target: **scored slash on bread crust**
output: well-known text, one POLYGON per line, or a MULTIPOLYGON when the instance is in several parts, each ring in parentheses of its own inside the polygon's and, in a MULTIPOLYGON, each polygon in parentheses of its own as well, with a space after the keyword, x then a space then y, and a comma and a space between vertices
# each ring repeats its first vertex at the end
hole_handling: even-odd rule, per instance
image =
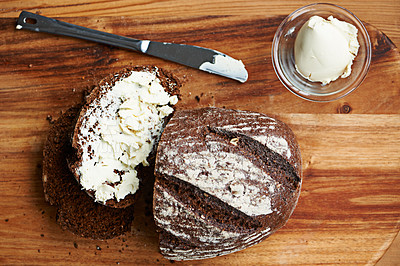
POLYGON ((287 125, 280 121, 258 113, 216 108, 205 108, 201 109, 176 111, 163 133, 158 146, 155 169, 156 179, 154 188, 153 203, 154 218, 160 232, 160 250, 165 258, 175 260, 188 260, 209 258, 234 252, 258 243, 280 228, 287 222, 297 203, 301 187, 302 177, 300 152, 293 133, 287 125))
MULTIPOLYGON (((77 181, 80 182, 79 168, 82 164, 82 153, 83 153, 79 138, 81 138, 80 131, 84 121, 91 115, 91 104, 100 99, 104 94, 112 89, 117 82, 129 76, 133 72, 145 72, 154 73, 159 80, 161 85, 169 95, 179 95, 180 82, 170 73, 162 69, 152 66, 144 66, 142 67, 138 67, 126 68, 115 74, 110 75, 101 81, 98 86, 93 89, 86 99, 86 101, 81 111, 75 127, 72 142, 72 146, 75 151, 68 159, 70 168, 77 181)), ((119 201, 116 198, 107 200, 104 205, 116 208, 124 208, 131 205, 135 202, 137 193, 133 194, 129 194, 119 201)), ((140 164, 136 168, 140 184, 146 180, 148 175, 153 173, 152 169, 154 160, 155 150, 156 145, 155 143, 153 150, 150 154, 148 161, 151 167, 145 167, 140 164)), ((85 190, 93 198, 95 192, 91 190, 85 190)), ((164 125, 165 125, 171 116, 169 116, 164 119, 164 125)))

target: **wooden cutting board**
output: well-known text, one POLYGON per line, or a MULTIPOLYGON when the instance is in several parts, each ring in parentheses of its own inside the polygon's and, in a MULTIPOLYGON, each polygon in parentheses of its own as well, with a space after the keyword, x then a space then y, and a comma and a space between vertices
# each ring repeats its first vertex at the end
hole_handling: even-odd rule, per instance
POLYGON ((214 106, 255 111, 270 114, 289 124, 295 133, 301 148, 304 172, 304 182, 298 206, 286 226, 263 242, 243 251, 209 260, 190 262, 190 264, 321 264, 375 264, 384 253, 400 229, 400 53, 386 36, 371 25, 366 25, 373 43, 373 56, 370 71, 364 83, 354 92, 343 99, 328 103, 310 103, 294 96, 281 85, 273 70, 270 54, 273 34, 284 17, 246 16, 166 17, 143 17, 127 17, 63 18, 62 20, 108 32, 143 39, 191 44, 213 48, 243 60, 249 72, 249 80, 244 84, 151 57, 107 46, 70 38, 26 31, 16 31, 14 19, 0 19, 0 152, 0 264, 171 264, 158 253, 157 233, 146 203, 142 199, 136 206, 136 216, 130 233, 112 240, 98 241, 83 239, 61 229, 55 222, 55 209, 44 201, 41 179, 42 150, 45 137, 51 125, 48 120, 57 118, 64 111, 82 99, 82 92, 95 84, 103 77, 128 65, 156 65, 174 72, 184 83, 182 90, 183 98, 177 108, 190 108, 214 106))

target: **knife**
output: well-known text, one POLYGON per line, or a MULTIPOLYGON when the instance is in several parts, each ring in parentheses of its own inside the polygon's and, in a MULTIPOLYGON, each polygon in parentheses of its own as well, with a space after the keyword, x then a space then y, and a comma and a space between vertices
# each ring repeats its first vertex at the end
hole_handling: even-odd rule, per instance
POLYGON ((162 42, 156 42, 148 40, 140 40, 116 35, 87 28, 32 13, 26 11, 22 11, 17 22, 16 29, 25 29, 40 32, 69 36, 119 47, 133 50, 170 61, 236 80, 243 83, 247 80, 248 74, 242 61, 233 58, 218 51, 197 46, 162 42))

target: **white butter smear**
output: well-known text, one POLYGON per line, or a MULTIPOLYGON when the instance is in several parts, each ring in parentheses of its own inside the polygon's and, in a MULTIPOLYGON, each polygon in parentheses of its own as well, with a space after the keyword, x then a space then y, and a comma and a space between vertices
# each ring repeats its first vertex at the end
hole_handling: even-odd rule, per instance
POLYGON ((134 194, 139 186, 139 181, 135 167, 140 164, 148 166, 147 158, 163 130, 163 119, 175 110, 169 106, 176 104, 178 100, 177 96, 172 96, 167 93, 154 73, 146 72, 132 72, 129 76, 119 81, 99 99, 94 100, 89 107, 80 129, 81 135, 77 143, 82 147, 82 164, 79 170, 81 186, 86 190, 94 191, 96 201, 103 203, 115 197, 118 202, 129 194, 134 194))
POLYGON ((234 59, 228 56, 221 54, 215 54, 213 60, 215 61, 212 63, 208 62, 204 62, 199 68, 201 70, 221 75, 226 77, 235 79, 243 83, 243 82, 247 81, 248 74, 242 61, 234 59))
POLYGON ((301 28, 296 38, 294 51, 295 55, 295 65, 298 72, 305 78, 314 82, 321 82, 324 86, 340 77, 345 78, 351 74, 351 67, 354 59, 358 53, 359 45, 357 38, 358 31, 356 27, 346 22, 337 20, 331 16, 326 20, 318 16, 312 16, 301 28))

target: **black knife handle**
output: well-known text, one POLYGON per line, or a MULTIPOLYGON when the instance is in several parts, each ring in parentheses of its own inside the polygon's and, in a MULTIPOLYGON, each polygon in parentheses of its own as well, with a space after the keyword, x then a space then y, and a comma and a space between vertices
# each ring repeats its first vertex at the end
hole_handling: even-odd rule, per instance
POLYGON ((26 29, 38 32, 45 32, 53 34, 63 35, 106 44, 123 48, 130 49, 137 51, 141 51, 141 45, 142 41, 131 38, 116 35, 104 32, 91 29, 50 18, 25 11, 22 11, 18 19, 17 24, 17 29, 26 29))

